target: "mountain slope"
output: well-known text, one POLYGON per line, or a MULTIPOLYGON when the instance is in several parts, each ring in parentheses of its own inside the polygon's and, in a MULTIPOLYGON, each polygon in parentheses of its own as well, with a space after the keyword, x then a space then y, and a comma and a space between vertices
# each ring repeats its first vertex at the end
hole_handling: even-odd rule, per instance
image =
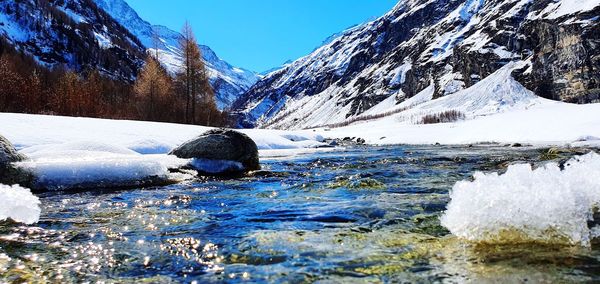
POLYGON ((41 64, 51 67, 61 65, 65 65, 76 70, 96 69, 112 77, 125 80, 133 80, 144 56, 142 45, 137 38, 126 30, 109 15, 97 7, 92 0, 51 1, 47 0, 28 0, 24 1, 0 1, 0 36, 5 38, 20 51, 30 54, 41 64))
POLYGON ((437 99, 471 87, 511 62, 526 62, 523 66, 512 71, 511 80, 545 98, 582 103, 597 101, 600 97, 600 72, 600 28, 598 21, 600 0, 539 0, 450 0, 446 1, 406 0, 399 3, 388 13, 375 21, 350 29, 308 55, 265 77, 234 104, 241 127, 304 128, 343 122, 361 115, 386 112, 419 94, 426 99, 437 99), (428 97, 421 93, 430 89, 428 97))
MULTIPOLYGON (((178 41, 182 34, 171 30, 163 26, 152 25, 140 18, 138 14, 123 0, 94 0, 98 6, 102 8, 138 38, 147 49, 159 48, 159 59, 171 73, 175 73, 180 67, 182 61, 181 56, 181 51, 178 47, 178 41), (158 36, 159 42, 155 42, 154 35, 158 36)), ((211 82, 215 90, 218 107, 222 109, 230 106, 239 96, 250 88, 260 77, 253 72, 233 66, 218 57, 208 46, 200 45, 203 56, 211 78, 211 82)))

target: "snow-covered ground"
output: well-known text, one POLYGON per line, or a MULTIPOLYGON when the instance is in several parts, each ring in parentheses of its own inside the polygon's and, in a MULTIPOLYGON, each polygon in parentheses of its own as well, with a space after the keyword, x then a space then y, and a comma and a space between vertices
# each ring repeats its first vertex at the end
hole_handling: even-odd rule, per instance
POLYGON ((511 72, 515 69, 525 66, 523 61, 509 64, 467 89, 433 100, 428 89, 403 103, 395 106, 376 105, 370 114, 384 113, 403 108, 411 107, 404 111, 379 119, 354 123, 347 127, 332 129, 322 136, 338 138, 351 137, 365 138, 368 144, 466 144, 487 142, 504 143, 527 143, 537 145, 600 145, 600 104, 577 105, 543 99, 526 89, 512 77, 511 72), (419 123, 425 115, 437 114, 449 110, 459 111, 465 115, 466 119, 453 123, 423 125, 419 123))
POLYGON ((393 144, 431 144, 435 143, 448 144, 466 144, 492 142, 499 143, 526 143, 536 145, 573 145, 600 145, 600 104, 577 105, 555 102, 549 102, 542 105, 536 105, 526 109, 520 109, 498 114, 483 116, 468 120, 453 123, 422 125, 396 121, 397 115, 373 121, 355 124, 347 127, 335 129, 325 132, 324 136, 337 138, 350 137, 362 137, 370 144, 388 145, 393 144))
MULTIPOLYGON (((207 127, 177 124, 120 120, 114 120, 38 115, 0 113, 0 133, 12 142, 18 150, 35 146, 52 147, 66 143, 85 142, 103 143, 108 145, 122 147, 141 154, 165 154, 175 147, 211 129, 207 127)), ((317 132, 311 131, 248 130, 242 130, 256 142, 260 150, 309 148, 321 145, 319 141, 323 139, 317 132)))
MULTIPOLYGON (((19 167, 24 168, 34 173, 37 178, 37 186, 50 189, 129 186, 156 179, 178 181, 186 179, 184 175, 170 173, 169 169, 178 168, 190 162, 194 165, 202 164, 202 169, 219 165, 186 160, 166 155, 173 148, 209 130, 207 127, 162 123, 51 116, 1 113, 0 118, 0 134, 9 139, 18 150, 29 157, 28 161, 17 163, 19 167)), ((310 131, 298 132, 263 130, 247 130, 246 133, 257 143, 262 156, 279 156, 287 150, 313 148, 323 144, 323 138, 315 132, 310 131)))

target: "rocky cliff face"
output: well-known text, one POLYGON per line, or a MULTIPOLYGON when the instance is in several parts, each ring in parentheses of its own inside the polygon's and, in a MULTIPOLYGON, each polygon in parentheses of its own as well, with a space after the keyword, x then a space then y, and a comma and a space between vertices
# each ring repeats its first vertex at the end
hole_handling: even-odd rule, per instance
POLYGON ((598 101, 600 56, 598 19, 600 15, 600 0, 448 0, 444 1, 408 0, 402 1, 387 14, 372 22, 347 30, 340 36, 310 54, 267 76, 259 82, 234 104, 241 127, 304 128, 340 122, 363 114, 384 101, 392 99, 394 104, 399 104, 429 87, 434 89, 433 99, 452 94, 472 86, 509 63, 523 61, 526 65, 512 74, 518 81, 539 96, 571 102, 586 103, 598 101))
POLYGON ((527 22, 522 29, 526 37, 523 44, 534 52, 531 58, 531 68, 519 74, 519 81, 540 96, 552 99, 575 103, 581 103, 600 102, 600 26, 597 21, 600 14, 600 7, 569 19, 543 19, 527 22))

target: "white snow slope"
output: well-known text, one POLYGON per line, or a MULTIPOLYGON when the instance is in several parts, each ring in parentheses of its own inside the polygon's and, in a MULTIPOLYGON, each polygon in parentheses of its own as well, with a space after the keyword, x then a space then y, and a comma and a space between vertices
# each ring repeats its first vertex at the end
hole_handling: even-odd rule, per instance
MULTIPOLYGON (((140 18, 138 14, 123 0, 94 0, 98 6, 103 9, 122 25, 139 39, 146 48, 151 49, 155 47, 153 36, 155 33, 159 38, 160 42, 158 47, 159 51, 159 59, 170 73, 174 73, 178 71, 182 63, 181 52, 178 46, 178 41, 181 36, 181 34, 162 26, 152 25, 140 18)), ((233 66, 218 57, 212 49, 204 45, 200 45, 213 86, 216 86, 217 105, 221 109, 229 107, 235 99, 252 86, 260 77, 254 72, 233 66)))

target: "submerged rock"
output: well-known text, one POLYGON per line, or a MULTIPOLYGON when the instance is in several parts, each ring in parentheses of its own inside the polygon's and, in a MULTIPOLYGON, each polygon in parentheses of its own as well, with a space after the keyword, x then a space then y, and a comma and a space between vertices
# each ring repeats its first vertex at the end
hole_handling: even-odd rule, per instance
POLYGON ((286 172, 278 172, 263 170, 257 170, 255 171, 251 171, 249 172, 244 176, 253 178, 257 177, 274 178, 281 178, 288 177, 290 174, 286 172))
POLYGON ((13 144, 4 137, 0 135, 0 183, 9 184, 16 184, 27 185, 31 179, 30 177, 31 175, 24 171, 18 168, 14 167, 13 163, 22 161, 26 159, 25 156, 17 152, 13 144))
POLYGON ((190 164, 199 170, 203 173, 214 174, 232 174, 260 170, 258 148, 255 142, 245 134, 233 130, 223 129, 216 129, 205 132, 198 137, 187 142, 168 153, 184 159, 196 159, 190 164), (198 169, 197 165, 203 165, 198 169))

